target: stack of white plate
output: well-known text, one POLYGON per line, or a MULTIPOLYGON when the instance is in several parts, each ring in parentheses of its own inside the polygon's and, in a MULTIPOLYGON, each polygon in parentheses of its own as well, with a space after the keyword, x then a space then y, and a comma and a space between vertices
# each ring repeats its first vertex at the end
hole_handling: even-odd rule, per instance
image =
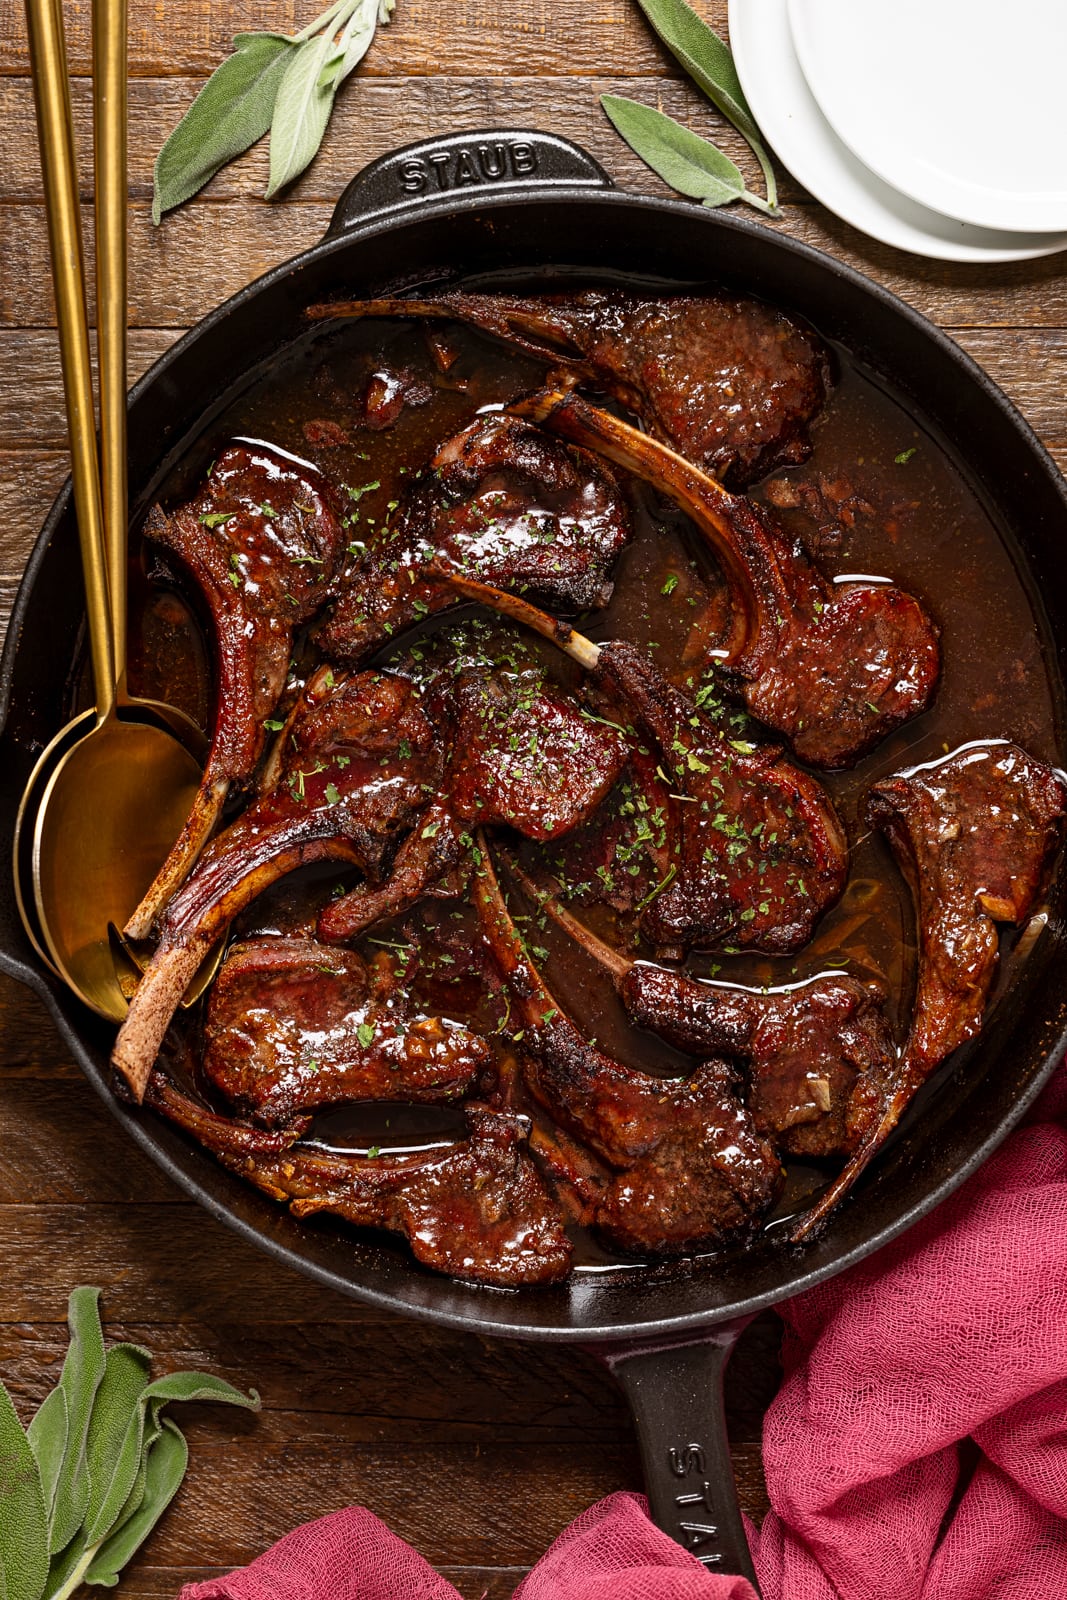
POLYGON ((937 259, 986 263, 1036 257, 1067 249, 1067 0, 729 0, 730 42, 745 95, 767 142, 790 172, 823 204, 857 228, 891 245, 937 259))

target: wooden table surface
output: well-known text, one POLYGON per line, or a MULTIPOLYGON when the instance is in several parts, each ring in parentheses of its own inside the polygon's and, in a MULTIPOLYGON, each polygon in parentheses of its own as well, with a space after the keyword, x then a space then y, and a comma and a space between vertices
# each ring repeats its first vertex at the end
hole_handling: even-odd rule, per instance
MULTIPOLYGON (((126 1597, 175 1596, 181 1581, 246 1562, 296 1523, 353 1501, 371 1507, 469 1596, 504 1597, 567 1521, 601 1494, 641 1484, 635 1446, 623 1402, 596 1361, 577 1351, 493 1343, 400 1320, 338 1298, 277 1267, 188 1202, 126 1141, 80 1076, 36 999, 0 979, 0 1372, 21 1407, 31 1407, 55 1381, 65 1348, 65 1296, 75 1283, 101 1284, 107 1335, 146 1342, 163 1368, 204 1366, 264 1395, 259 1416, 187 1408, 192 1470, 175 1504, 121 1584, 126 1597)), ((131 380, 220 299, 321 236, 342 186, 367 160, 421 136, 503 124, 541 127, 575 138, 627 188, 665 192, 616 137, 596 104, 600 92, 624 93, 657 105, 725 145, 751 174, 751 158, 653 40, 631 0, 401 0, 356 78, 343 91, 319 157, 282 203, 265 203, 266 144, 223 172, 198 199, 154 229, 150 220, 151 167, 160 144, 239 30, 301 28, 313 7, 290 0, 131 0, 131 380)), ((68 467, 21 0, 0 0, 0 614, 5 619, 36 532, 68 467)), ((1062 258, 990 268, 929 263, 871 242, 831 216, 781 172, 785 216, 776 226, 857 266, 945 327, 1005 388, 1063 464, 1067 461, 1067 279, 1062 258)), ((728 1415, 744 1505, 757 1514, 766 1506, 759 1459, 760 1419, 777 1383, 775 1318, 763 1317, 749 1332, 729 1374, 728 1415)), ((89 1, 67 0, 69 43, 83 172, 89 169, 89 1)), ((704 14, 724 32, 727 0, 712 0, 704 14)))

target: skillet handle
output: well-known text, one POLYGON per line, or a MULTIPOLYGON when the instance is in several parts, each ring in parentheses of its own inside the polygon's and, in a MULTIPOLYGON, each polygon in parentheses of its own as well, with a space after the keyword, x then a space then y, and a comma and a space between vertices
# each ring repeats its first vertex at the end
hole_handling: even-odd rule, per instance
POLYGON ((533 130, 495 129, 455 134, 411 144, 370 163, 350 182, 338 201, 325 237, 338 237, 372 220, 414 209, 423 210, 446 201, 454 208, 457 196, 462 195, 477 206, 488 192, 527 194, 573 188, 598 189, 615 187, 605 170, 580 147, 558 136, 533 130))
POLYGON ((732 1351, 749 1318, 711 1328, 699 1339, 689 1343, 643 1344, 596 1348, 625 1393, 634 1416, 653 1522, 712 1571, 744 1576, 759 1591, 738 1502, 723 1405, 723 1375, 732 1351))

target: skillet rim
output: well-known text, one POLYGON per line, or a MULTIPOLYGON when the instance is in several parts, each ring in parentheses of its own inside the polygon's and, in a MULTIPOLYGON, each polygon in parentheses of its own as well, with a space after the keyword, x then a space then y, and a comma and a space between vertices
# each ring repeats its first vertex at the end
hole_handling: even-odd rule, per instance
MULTIPOLYGON (((889 1221, 848 1247, 827 1250, 823 1240, 781 1261, 801 1265, 776 1286, 721 1306, 588 1326, 530 1321, 495 1315, 496 1306, 544 1304, 543 1297, 573 1290, 575 1278, 552 1290, 496 1291, 431 1275, 407 1257, 396 1263, 404 1286, 420 1284, 428 1296, 423 1303, 350 1277, 300 1248, 308 1226, 287 1218, 162 1122, 134 1112, 116 1100, 90 1051, 86 1034, 106 1032, 45 973, 0 949, 0 967, 36 990, 94 1088, 144 1152, 209 1213, 275 1259, 326 1286, 380 1308, 453 1327, 513 1339, 604 1344, 659 1338, 670 1341, 755 1313, 853 1266, 896 1238, 960 1187, 1019 1123, 1045 1085, 1067 1045, 1067 1018, 1052 1039, 1039 1042, 1040 1060, 1006 1110, 950 1172, 889 1221), (281 1216, 297 1231, 291 1244, 263 1222, 281 1216)), ((426 220, 526 208, 531 202, 552 206, 604 206, 637 210, 645 221, 657 214, 709 226, 709 244, 720 230, 748 237, 758 249, 777 249, 845 282, 935 346, 999 414, 1057 498, 1067 522, 1067 488, 1044 444, 996 384, 948 335, 907 303, 844 262, 747 218, 719 215, 684 203, 616 189, 554 184, 551 192, 463 193, 434 198, 411 210, 353 222, 272 269, 212 310, 169 348, 130 390, 131 407, 158 383, 169 367, 265 291, 356 244, 426 220)), ((28 561, 12 612, 0 668, 0 739, 7 729, 15 664, 32 595, 56 529, 69 511, 70 482, 58 494, 28 561)), ((640 1267, 641 1287, 653 1287, 657 1298, 686 1283, 685 1270, 640 1267)), ((370 1250, 340 1234, 350 1269, 366 1272, 370 1250)), ((1025 988, 1035 987, 1028 967, 1025 988)))

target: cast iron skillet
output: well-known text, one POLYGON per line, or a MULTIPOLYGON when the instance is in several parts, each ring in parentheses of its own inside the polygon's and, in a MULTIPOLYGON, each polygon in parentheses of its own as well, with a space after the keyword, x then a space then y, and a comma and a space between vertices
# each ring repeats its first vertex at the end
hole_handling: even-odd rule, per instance
MULTIPOLYGON (((272 272, 210 314, 159 361, 133 391, 130 404, 130 479, 134 518, 143 511, 166 472, 241 386, 269 371, 281 345, 308 334, 300 311, 314 300, 395 293, 417 285, 485 274, 560 274, 733 285, 803 314, 912 398, 916 414, 962 462, 1003 528, 1033 595, 1061 714, 1067 666, 1067 592, 1062 575, 1067 492, 1050 458, 998 389, 953 343, 903 303, 848 268, 761 225, 683 204, 620 193, 590 157, 559 138, 527 131, 462 134, 406 148, 369 166, 344 192, 323 242, 272 272)), ((579 1273, 559 1287, 509 1292, 458 1284, 420 1269, 402 1247, 299 1223, 225 1172, 166 1123, 118 1104, 108 1090, 105 1065, 112 1034, 39 965, 23 935, 6 866, 0 872, 0 968, 37 990, 86 1075, 136 1142, 211 1213, 286 1263, 347 1294, 399 1312, 487 1335, 587 1344, 609 1363, 634 1409, 653 1514, 660 1525, 710 1567, 753 1575, 734 1492, 722 1413, 721 1375, 736 1335, 755 1313, 863 1258, 923 1216, 975 1170, 1031 1104, 1067 1043, 1067 951, 1063 934, 1064 872, 1053 886, 1049 924, 1017 983, 995 1010, 980 1040, 912 1112, 895 1143, 817 1243, 799 1253, 768 1243, 725 1263, 701 1260, 601 1274, 579 1273)), ((7 863, 18 797, 39 750, 65 718, 83 614, 68 484, 49 514, 17 598, 0 671, 0 853, 7 863)))

